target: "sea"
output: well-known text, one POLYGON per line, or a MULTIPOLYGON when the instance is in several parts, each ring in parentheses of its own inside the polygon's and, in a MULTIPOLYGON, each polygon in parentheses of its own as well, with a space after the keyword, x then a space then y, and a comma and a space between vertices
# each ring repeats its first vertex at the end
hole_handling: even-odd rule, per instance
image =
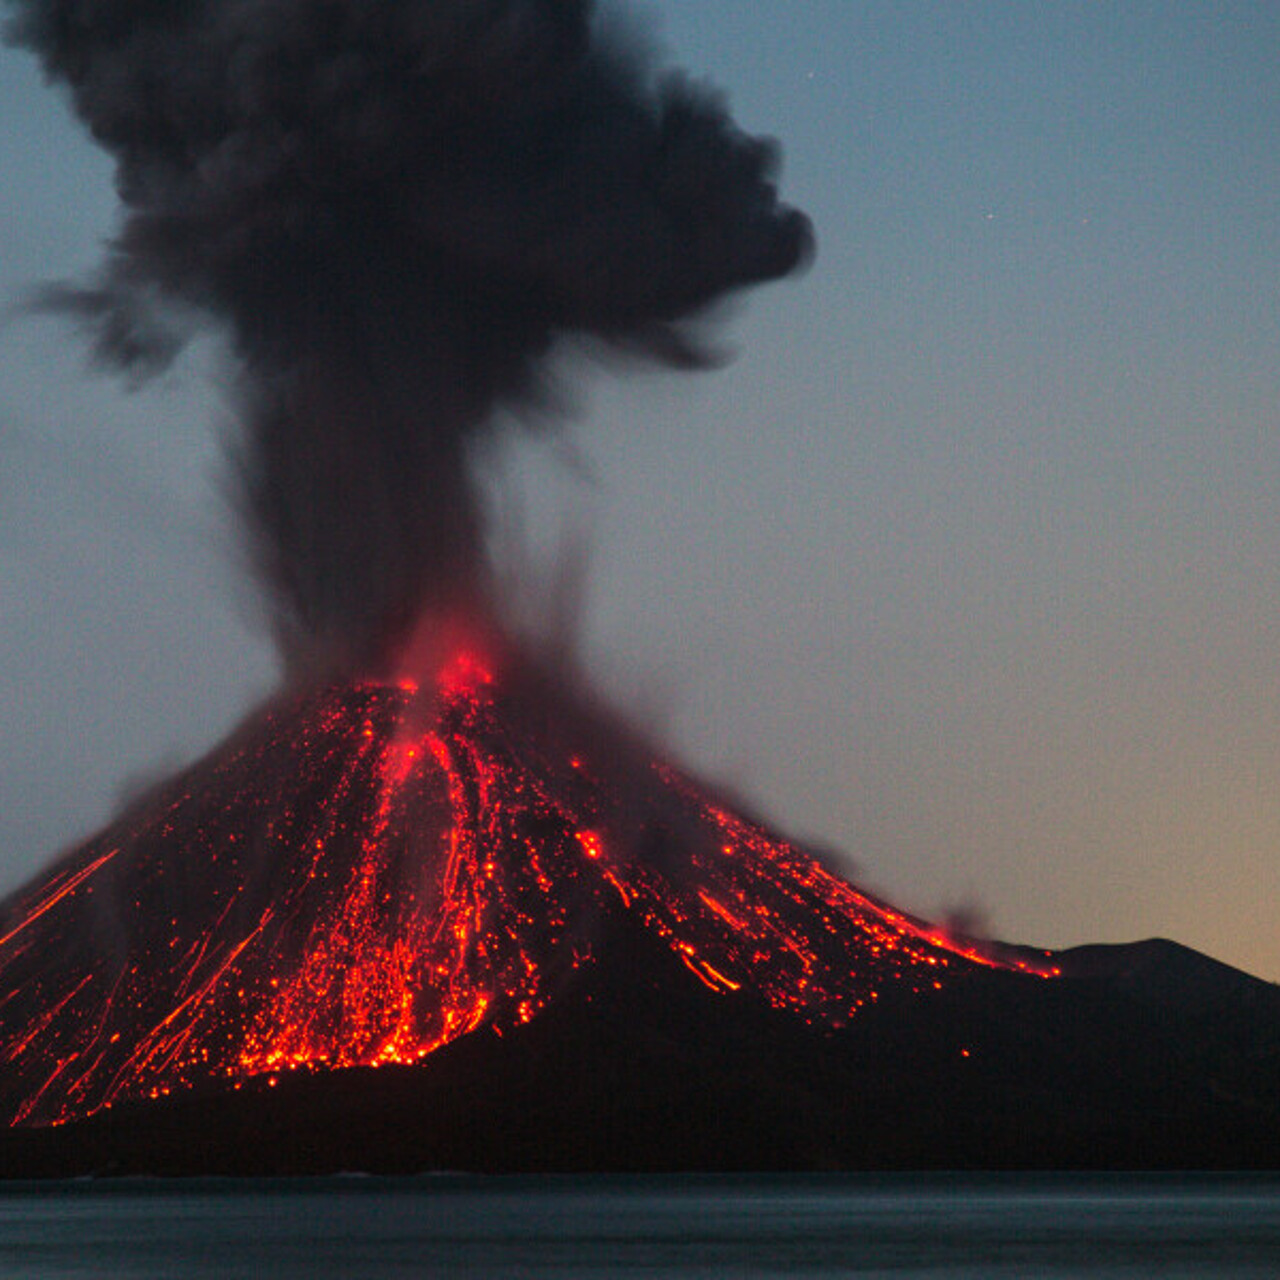
POLYGON ((306 1180, 178 1180, 112 1179, 0 1185, 0 1277, 10 1280, 86 1277, 356 1277, 385 1280, 401 1277, 798 1277, 989 1278, 1067 1277, 1258 1278, 1280 1277, 1280 1175, 1007 1175, 960 1175, 501 1177, 434 1175, 408 1179, 344 1176, 306 1180))

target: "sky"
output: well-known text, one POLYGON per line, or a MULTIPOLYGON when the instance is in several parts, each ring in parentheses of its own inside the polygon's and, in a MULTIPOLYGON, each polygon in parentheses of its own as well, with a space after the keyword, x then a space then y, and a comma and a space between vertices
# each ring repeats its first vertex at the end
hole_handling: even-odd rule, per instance
MULTIPOLYGON (((833 0, 664 0, 635 7, 670 60, 726 89, 742 127, 782 142, 784 196, 813 217, 819 250, 808 273, 744 297, 724 327, 736 360, 698 376, 573 368, 574 417, 551 442, 507 441, 483 462, 499 557, 518 567, 534 600, 563 545, 590 548, 579 644, 592 679, 699 773, 728 786, 781 831, 828 851, 859 883, 924 916, 958 915, 1007 940, 1054 947, 1165 935, 1271 980, 1280 980, 1280 88, 1280 8, 1272 3, 933 3, 833 0)), ((215 343, 205 340, 158 383, 135 392, 95 372, 64 322, 5 315, 0 329, 0 894, 17 887, 60 849, 92 832, 132 790, 211 748, 276 680, 275 663, 227 508, 223 461, 232 413, 215 343)), ((25 54, 0 50, 0 307, 41 282, 87 274, 116 225, 112 172, 25 54)))

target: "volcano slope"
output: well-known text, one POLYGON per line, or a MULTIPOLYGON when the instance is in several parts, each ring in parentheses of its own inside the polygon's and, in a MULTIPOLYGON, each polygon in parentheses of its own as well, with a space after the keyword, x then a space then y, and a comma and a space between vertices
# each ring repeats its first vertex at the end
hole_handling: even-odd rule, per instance
POLYGON ((1168 942, 1057 953, 957 941, 871 897, 652 754, 614 720, 542 675, 458 653, 427 684, 347 683, 281 699, 250 719, 221 749, 150 795, 0 908, 0 1171, 10 1176, 134 1173, 294 1173, 334 1171, 1026 1167, 1270 1167, 1280 1165, 1280 998, 1277 989, 1168 942))

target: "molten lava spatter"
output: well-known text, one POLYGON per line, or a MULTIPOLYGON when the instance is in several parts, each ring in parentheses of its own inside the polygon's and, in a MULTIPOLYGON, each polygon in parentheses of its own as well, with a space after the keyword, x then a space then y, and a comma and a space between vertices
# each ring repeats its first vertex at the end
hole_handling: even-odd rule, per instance
POLYGON ((426 694, 410 685, 368 684, 335 688, 262 714, 218 753, 183 775, 6 905, 0 917, 0 1107, 11 1124, 63 1123, 112 1105, 192 1088, 226 1088, 285 1071, 412 1063, 483 1025, 497 1032, 534 1018, 575 970, 590 964, 605 922, 621 911, 661 938, 703 984, 727 995, 749 988, 774 1006, 820 1024, 840 1025, 892 982, 918 989, 991 959, 869 898, 795 847, 731 812, 669 766, 593 761, 589 734, 582 749, 564 748, 565 734, 538 731, 527 701, 508 697, 480 661, 460 658, 426 694))

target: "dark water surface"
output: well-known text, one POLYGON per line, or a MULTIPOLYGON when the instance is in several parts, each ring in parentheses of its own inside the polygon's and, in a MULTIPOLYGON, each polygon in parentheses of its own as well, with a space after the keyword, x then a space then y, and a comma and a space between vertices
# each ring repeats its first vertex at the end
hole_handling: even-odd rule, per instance
POLYGON ((757 1276, 938 1278, 981 1277, 1280 1277, 1280 1176, 971 1176, 856 1175, 751 1177, 481 1178, 442 1176, 407 1179, 108 1181, 0 1186, 0 1276, 14 1280, 80 1277, 450 1277, 757 1276))

